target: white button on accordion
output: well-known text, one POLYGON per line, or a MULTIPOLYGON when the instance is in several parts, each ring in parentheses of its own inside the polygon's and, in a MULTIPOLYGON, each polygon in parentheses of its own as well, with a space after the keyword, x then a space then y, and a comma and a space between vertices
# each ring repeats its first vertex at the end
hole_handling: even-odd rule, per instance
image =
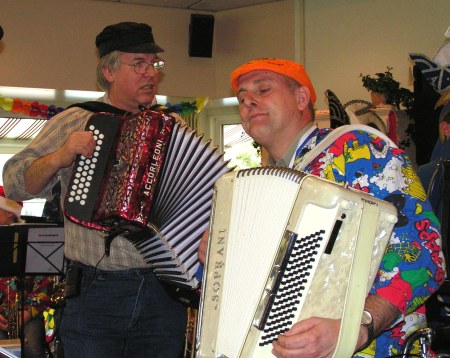
POLYGON ((272 341, 285 332, 297 321, 314 316, 337 319, 342 319, 339 342, 334 357, 351 357, 356 344, 365 298, 375 278, 380 262, 397 219, 397 211, 394 206, 358 191, 349 189, 315 176, 285 168, 263 167, 225 174, 216 182, 197 328, 196 357, 271 357, 272 341))
POLYGON ((160 279, 190 289, 197 287, 199 283, 195 276, 199 265, 197 252, 200 239, 207 228, 210 216, 214 182, 223 174, 231 170, 215 147, 187 127, 175 122, 175 118, 164 113, 147 110, 131 116, 123 117, 107 113, 96 113, 87 121, 86 130, 93 132, 97 147, 91 159, 80 156, 76 159, 64 202, 64 212, 69 219, 82 225, 111 233, 111 238, 118 234, 130 239, 146 260, 160 279))

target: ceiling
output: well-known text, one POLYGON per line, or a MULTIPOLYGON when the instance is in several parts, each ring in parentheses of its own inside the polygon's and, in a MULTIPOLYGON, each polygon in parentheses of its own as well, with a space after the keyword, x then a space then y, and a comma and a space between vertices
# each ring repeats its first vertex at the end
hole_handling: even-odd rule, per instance
POLYGON ((130 4, 135 4, 159 7, 164 7, 193 10, 204 11, 209 11, 214 12, 257 5, 275 2, 281 0, 95 0, 98 1, 103 1, 118 2, 130 4))

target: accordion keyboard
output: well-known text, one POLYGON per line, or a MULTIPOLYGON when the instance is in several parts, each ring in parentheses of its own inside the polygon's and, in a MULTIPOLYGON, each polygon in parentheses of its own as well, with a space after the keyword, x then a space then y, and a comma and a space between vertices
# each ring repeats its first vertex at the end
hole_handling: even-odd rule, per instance
POLYGON ((285 269, 282 274, 282 278, 274 298, 267 321, 265 323, 259 345, 262 346, 271 344, 281 334, 285 333, 294 323, 296 306, 304 299, 309 289, 313 276, 311 273, 315 262, 319 260, 322 253, 320 249, 321 243, 325 238, 324 236, 325 232, 323 230, 303 238, 297 238, 285 269))
POLYGON ((108 159, 111 148, 114 144, 114 136, 107 133, 114 133, 118 130, 119 122, 119 117, 113 117, 106 115, 97 114, 96 116, 91 117, 87 130, 92 133, 96 142, 96 148, 91 158, 89 158, 79 155, 74 164, 73 179, 70 186, 67 191, 65 207, 71 212, 77 212, 80 219, 90 221, 95 205, 95 200, 100 189, 102 176, 101 173, 105 172, 108 163, 108 159))

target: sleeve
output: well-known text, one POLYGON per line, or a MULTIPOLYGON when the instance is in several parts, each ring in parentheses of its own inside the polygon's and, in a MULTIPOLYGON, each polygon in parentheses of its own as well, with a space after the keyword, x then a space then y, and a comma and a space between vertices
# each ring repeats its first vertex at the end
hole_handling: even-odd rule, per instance
POLYGON ((409 159, 401 149, 390 147, 378 136, 359 131, 353 131, 343 135, 330 146, 324 156, 319 156, 318 160, 326 160, 326 163, 318 163, 316 159, 310 166, 315 167, 321 164, 322 172, 326 178, 363 191, 369 194, 392 203, 398 210, 399 220, 395 227, 382 260, 376 280, 371 290, 372 294, 378 294, 396 306, 403 315, 413 312, 424 303, 426 299, 442 285, 445 277, 444 258, 441 248, 440 225, 432 209, 425 192, 409 159))
POLYGON ((93 113, 79 108, 73 108, 60 113, 49 120, 33 141, 26 147, 7 161, 3 169, 3 180, 5 192, 9 198, 16 200, 28 200, 36 197, 51 198, 51 189, 58 179, 58 174, 54 176, 41 193, 35 196, 28 194, 25 189, 24 173, 33 162, 37 159, 58 150, 66 141, 72 132, 85 130, 84 129, 87 118, 93 113))

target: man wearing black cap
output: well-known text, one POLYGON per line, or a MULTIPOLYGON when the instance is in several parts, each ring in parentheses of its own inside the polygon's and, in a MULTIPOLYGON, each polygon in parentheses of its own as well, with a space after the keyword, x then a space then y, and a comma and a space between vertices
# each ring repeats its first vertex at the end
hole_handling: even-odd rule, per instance
MULTIPOLYGON (((153 275, 147 263, 131 242, 119 235, 112 242, 109 256, 105 256, 104 233, 73 223, 65 218, 65 254, 73 266, 66 279, 66 292, 73 286, 73 297, 67 298, 61 325, 61 334, 66 357, 178 357, 182 348, 186 323, 186 309, 170 298, 159 282, 153 275)), ((77 105, 53 117, 30 145, 11 159, 4 168, 5 191, 9 197, 20 200, 36 197, 51 197, 52 188, 59 179, 61 183, 61 198, 65 196, 75 157, 80 154, 88 158, 93 154, 96 144, 91 133, 84 130, 86 122, 94 111, 107 111, 121 114, 136 113, 155 102, 157 72, 165 63, 156 55, 164 50, 155 43, 151 27, 143 23, 124 22, 105 27, 97 37, 96 42, 100 57, 97 73, 97 84, 107 92, 93 107, 77 105)))

